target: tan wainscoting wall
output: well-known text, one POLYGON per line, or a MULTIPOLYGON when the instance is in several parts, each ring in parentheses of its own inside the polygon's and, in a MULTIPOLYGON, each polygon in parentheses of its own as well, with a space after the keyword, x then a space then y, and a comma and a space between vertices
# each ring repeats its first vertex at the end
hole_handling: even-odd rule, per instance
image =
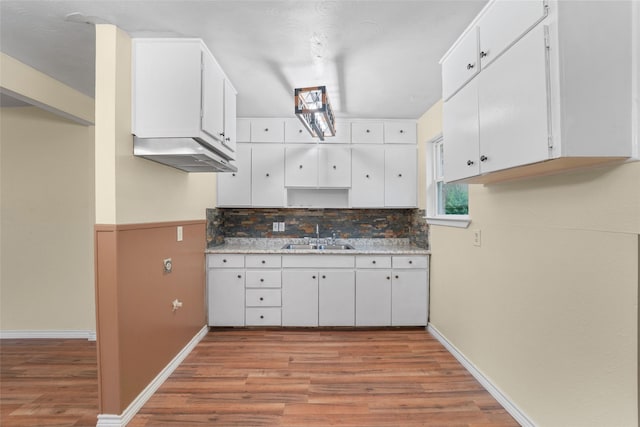
POLYGON ((98 359, 100 394, 99 398, 100 414, 121 414, 140 393, 202 328, 206 323, 205 259, 204 254, 206 221, 194 221, 115 225, 95 225, 96 292, 98 359), (172 273, 164 273, 163 261, 172 258, 172 273), (182 307, 173 312, 172 303, 176 298, 183 303, 182 307), (183 227, 183 241, 177 241, 177 226, 183 227))

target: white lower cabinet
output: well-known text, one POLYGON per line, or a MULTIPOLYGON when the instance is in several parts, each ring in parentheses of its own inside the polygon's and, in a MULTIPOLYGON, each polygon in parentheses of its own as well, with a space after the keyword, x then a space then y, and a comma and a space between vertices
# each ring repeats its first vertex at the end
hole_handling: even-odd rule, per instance
POLYGON ((286 326, 309 327, 318 326, 318 273, 314 271, 291 269, 285 269, 282 273, 282 325, 286 326))
POLYGON ((283 326, 300 327, 335 326, 425 326, 428 319, 428 256, 424 255, 289 255, 273 255, 212 254, 207 256, 207 273, 209 326, 283 326))

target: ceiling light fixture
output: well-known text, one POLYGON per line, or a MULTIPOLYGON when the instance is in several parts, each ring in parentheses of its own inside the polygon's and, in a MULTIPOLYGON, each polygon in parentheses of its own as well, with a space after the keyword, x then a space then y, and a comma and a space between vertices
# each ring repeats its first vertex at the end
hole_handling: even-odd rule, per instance
POLYGON ((326 92, 326 86, 314 86, 316 87, 295 88, 294 92, 295 110, 296 115, 313 137, 318 137, 322 142, 326 136, 335 136, 335 117, 326 92))

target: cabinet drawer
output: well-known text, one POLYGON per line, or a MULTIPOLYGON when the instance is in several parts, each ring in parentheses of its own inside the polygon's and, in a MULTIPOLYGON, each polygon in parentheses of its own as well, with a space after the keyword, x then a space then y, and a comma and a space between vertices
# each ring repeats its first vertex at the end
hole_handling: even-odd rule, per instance
POLYGON ((244 267, 244 255, 234 254, 214 254, 212 255, 208 255, 207 260, 207 264, 208 268, 238 268, 244 267))
POLYGON ((277 268, 281 267, 281 255, 246 255, 246 268, 277 268))
POLYGON ((281 307, 281 293, 280 289, 246 289, 246 307, 281 307))
POLYGON ((384 143, 409 143, 416 144, 416 123, 412 121, 401 121, 397 122, 384 122, 384 143))
POLYGON ((281 270, 246 270, 246 288, 281 288, 281 270))
POLYGON ((425 256, 393 256, 393 263, 392 267, 395 269, 402 268, 428 268, 428 258, 425 256))
POLYGON ((251 142, 282 143, 284 140, 284 121, 280 119, 251 119, 251 142))
POLYGON ((383 122, 353 122, 351 125, 352 143, 383 143, 384 139, 383 128, 383 122))
POLYGON ((355 256, 329 255, 285 255, 282 262, 284 267, 303 268, 353 268, 355 264, 355 256))
POLYGON ((245 312, 246 322, 245 322, 247 326, 281 326, 281 309, 278 307, 269 307, 267 308, 263 307, 258 308, 247 308, 245 312))
POLYGON ((356 256, 356 268, 377 269, 391 268, 391 256, 356 256))

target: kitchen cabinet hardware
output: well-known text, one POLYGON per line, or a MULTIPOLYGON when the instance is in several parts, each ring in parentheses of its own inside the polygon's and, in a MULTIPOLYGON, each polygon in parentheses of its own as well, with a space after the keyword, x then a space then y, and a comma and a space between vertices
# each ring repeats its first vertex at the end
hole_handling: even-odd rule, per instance
POLYGON ((480 158, 480 161, 483 162, 487 161, 488 159, 488 157, 484 155, 483 154, 480 158))
POLYGON ((333 165, 333 169, 336 170, 337 168, 337 166, 335 165, 333 165))
POLYGON ((266 260, 262 260, 261 263, 264 264, 266 263, 266 260))
POLYGON ((264 297, 260 297, 259 300, 262 301, 264 300, 264 297))
POLYGON ((322 279, 326 279, 326 275, 322 275, 322 279))
POLYGON ((413 264, 413 261, 411 260, 409 260, 409 264, 413 264))
POLYGON ((303 169, 303 165, 299 165, 299 169, 303 169))
POLYGON ((488 56, 488 52, 482 51, 480 53, 480 58, 484 58, 484 57, 488 56))
POLYGON ((264 282, 264 278, 260 278, 260 282, 264 282))
POLYGON ((370 129, 366 129, 366 133, 370 133, 370 129))
POLYGON ((264 319, 264 315, 260 315, 260 319, 264 319))
POLYGON ((236 175, 236 173, 232 173, 232 176, 235 177, 236 175))
POLYGON ((267 132, 269 131, 269 128, 265 128, 264 131, 267 132))
POLYGON ((401 128, 399 132, 402 134, 404 133, 404 130, 402 129, 401 128))
POLYGON ((468 63, 466 68, 469 70, 473 69, 475 65, 475 64, 468 63))
POLYGON ((395 275, 395 278, 398 279, 399 277, 399 275, 395 275))
POLYGON ((376 264, 376 260, 373 260, 372 263, 375 264, 376 264))
POLYGON ((467 166, 471 166, 474 165, 474 161, 470 160, 467 160, 467 166))
POLYGON ((223 263, 226 263, 228 261, 225 259, 223 259, 223 263))
POLYGON ((219 135, 220 137, 224 137, 225 135, 225 133, 224 132, 220 132, 219 135))
POLYGON ((241 275, 237 275, 237 278, 240 279, 243 277, 241 275))
POLYGON ((267 172, 265 176, 268 177, 271 175, 268 173, 267 172))

